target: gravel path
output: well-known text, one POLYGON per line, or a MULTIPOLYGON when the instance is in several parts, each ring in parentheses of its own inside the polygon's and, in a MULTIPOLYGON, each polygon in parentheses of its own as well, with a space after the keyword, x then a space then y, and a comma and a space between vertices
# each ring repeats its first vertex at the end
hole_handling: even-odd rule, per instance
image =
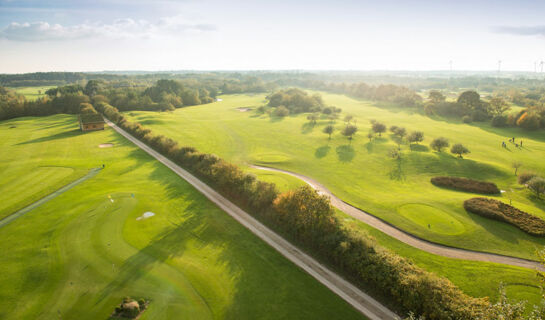
POLYGON ((300 174, 280 169, 252 165, 253 168, 284 173, 298 178, 304 181, 319 192, 330 197, 332 205, 353 217, 377 229, 390 236, 411 246, 430 253, 450 258, 497 263, 521 267, 531 269, 537 269, 545 271, 545 269, 539 262, 519 258, 489 253, 468 250, 446 246, 424 240, 395 227, 388 223, 374 216, 343 201, 334 195, 325 187, 316 180, 300 174))
POLYGON ((265 226, 241 209, 185 170, 149 147, 111 122, 106 120, 109 126, 166 166, 189 183, 220 208, 284 256, 316 279, 346 301, 371 320, 380 319, 399 319, 395 314, 380 303, 317 261, 300 250, 265 226))

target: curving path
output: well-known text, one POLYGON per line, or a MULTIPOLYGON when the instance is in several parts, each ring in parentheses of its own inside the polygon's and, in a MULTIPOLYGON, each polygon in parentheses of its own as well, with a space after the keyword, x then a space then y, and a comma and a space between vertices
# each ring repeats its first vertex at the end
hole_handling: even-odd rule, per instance
POLYGON ((329 196, 331 201, 332 205, 353 217, 369 225, 394 238, 411 246, 430 253, 450 258, 497 263, 532 269, 538 269, 545 272, 545 267, 538 262, 519 258, 490 253, 469 250, 451 247, 427 241, 417 237, 393 226, 390 224, 372 215, 345 202, 340 199, 333 194, 324 186, 317 181, 304 175, 280 169, 255 165, 251 165, 252 168, 278 172, 290 175, 299 178, 305 182, 320 193, 329 196))
POLYGON ((37 207, 54 198, 69 190, 77 185, 94 176, 102 169, 100 168, 93 168, 84 176, 66 185, 54 192, 27 206, 4 218, 0 220, 0 228, 6 225, 30 211, 37 207))
POLYGON ((268 228, 194 176, 151 148, 111 122, 105 119, 108 125, 143 150, 159 161, 189 183, 220 208, 284 256, 316 279, 350 304, 356 309, 372 320, 387 319, 399 319, 399 317, 380 303, 305 253, 268 228))

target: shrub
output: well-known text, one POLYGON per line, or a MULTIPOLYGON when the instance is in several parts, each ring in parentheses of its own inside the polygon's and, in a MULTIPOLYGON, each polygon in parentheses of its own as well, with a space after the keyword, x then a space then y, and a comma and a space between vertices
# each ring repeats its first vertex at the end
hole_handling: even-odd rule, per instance
POLYGON ((539 198, 541 194, 545 193, 545 179, 535 176, 537 177, 534 177, 530 180, 528 182, 528 188, 536 193, 537 197, 539 198))
POLYGON ((481 181, 460 177, 454 177, 440 176, 431 178, 431 183, 436 186, 462 191, 485 194, 498 194, 501 192, 498 188, 494 183, 481 181))
POLYGON ((532 112, 525 112, 517 121, 518 126, 527 130, 535 130, 539 128, 540 126, 540 116, 532 112))
POLYGON ((284 106, 280 106, 276 108, 274 112, 274 115, 278 117, 284 117, 289 115, 290 111, 284 106))
POLYGON ((472 121, 472 117, 467 115, 463 117, 462 120, 465 123, 471 123, 472 121))
POLYGON ((497 200, 484 198, 472 198, 464 202, 464 207, 467 211, 489 218, 511 224, 523 231, 531 235, 543 237, 545 234, 545 221, 535 216, 529 214, 509 205, 497 200))
POLYGON ((386 125, 382 124, 384 123, 376 122, 372 122, 372 129, 374 132, 379 134, 380 137, 382 135, 380 134, 386 131, 386 125))
POLYGON ((535 173, 525 172, 518 176, 518 183, 522 185, 526 185, 528 181, 529 181, 533 178, 537 176, 535 173))
POLYGON ((507 126, 508 122, 508 120, 507 116, 503 115, 497 115, 492 118, 491 125, 495 127, 503 127, 507 126))
POLYGON ((435 139, 430 143, 430 147, 435 150, 439 152, 441 152, 443 148, 445 148, 449 146, 449 140, 443 137, 440 137, 435 139))

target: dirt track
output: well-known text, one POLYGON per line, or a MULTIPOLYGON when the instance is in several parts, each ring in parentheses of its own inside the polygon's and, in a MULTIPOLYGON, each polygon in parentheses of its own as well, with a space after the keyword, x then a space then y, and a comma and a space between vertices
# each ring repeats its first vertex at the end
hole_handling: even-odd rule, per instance
POLYGON ((207 185, 168 159, 146 145, 111 122, 106 120, 109 126, 166 166, 189 183, 219 207, 244 226, 280 253, 316 279, 350 304, 370 319, 399 319, 395 314, 380 303, 320 263, 300 250, 265 226, 241 209, 222 196, 207 185))
POLYGON ((319 192, 330 197, 332 205, 353 217, 375 228, 396 239, 421 250, 434 254, 446 257, 468 260, 478 261, 491 262, 545 271, 545 269, 540 263, 524 259, 483 252, 474 251, 446 246, 424 240, 417 237, 395 227, 362 210, 352 206, 343 201, 334 195, 325 187, 315 180, 306 176, 288 171, 269 167, 255 166, 254 164, 253 168, 284 173, 298 178, 304 181, 319 192))

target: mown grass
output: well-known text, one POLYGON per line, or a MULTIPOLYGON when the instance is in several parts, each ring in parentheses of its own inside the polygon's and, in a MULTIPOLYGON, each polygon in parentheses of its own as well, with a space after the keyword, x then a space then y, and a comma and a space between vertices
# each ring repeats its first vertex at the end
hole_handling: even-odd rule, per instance
MULTIPOLYGON (((107 165, 99 174, 5 226, 0 229, 0 315, 1 319, 106 319, 124 296, 143 297, 151 300, 150 306, 140 319, 206 319, 229 318, 233 319, 324 318, 361 319, 361 315, 342 300, 250 233, 168 169, 109 129, 101 132, 62 134, 77 129, 75 116, 57 115, 43 118, 21 118, 0 123, 0 127, 18 125, 10 133, 10 143, 5 143, 0 159, 12 165, 4 170, 19 170, 22 178, 37 165, 59 165, 72 168, 89 168, 107 165), (141 220, 136 219, 148 211, 155 213, 153 217, 141 220), (112 148, 97 148, 100 143, 114 143, 112 148), (5 157, 10 154, 17 154, 17 162, 5 157)), ((6 199, 5 193, 0 193, 0 203, 6 199)))
POLYGON ((32 101, 42 97, 45 96, 45 92, 50 89, 56 87, 54 86, 34 86, 32 87, 21 87, 11 88, 17 93, 25 96, 26 99, 32 101))
POLYGON ((436 176, 459 176, 493 182, 506 192, 494 198, 516 201, 532 207, 537 215, 545 215, 545 202, 537 199, 517 184, 511 165, 514 160, 524 163, 521 171, 530 170, 543 174, 545 167, 542 158, 545 153, 545 138, 542 133, 509 128, 497 129, 484 124, 466 124, 428 117, 411 110, 400 109, 390 105, 375 106, 371 103, 339 95, 323 93, 324 103, 342 108, 344 114, 353 114, 360 130, 351 142, 338 132, 345 125, 339 119, 335 125, 337 129, 330 141, 321 129, 330 122, 324 119, 312 126, 306 119, 306 115, 289 116, 285 118, 273 118, 250 111, 241 113, 237 108, 258 106, 264 104, 264 95, 225 95, 222 102, 180 109, 170 113, 128 112, 129 118, 142 123, 157 133, 173 138, 182 144, 194 146, 202 152, 214 153, 226 159, 242 165, 259 164, 281 168, 311 176, 322 183, 342 199, 422 238, 451 246, 535 259, 535 250, 545 244, 545 240, 528 235, 513 227, 468 213, 463 208, 463 202, 472 194, 434 187, 429 178, 436 176), (419 145, 402 145, 402 156, 399 161, 388 157, 388 151, 396 146, 388 132, 370 142, 366 136, 370 126, 369 119, 375 119, 387 124, 406 127, 408 131, 421 129, 425 134, 425 141, 419 145), (418 219, 399 213, 399 208, 410 203, 433 207, 445 214, 437 215, 438 222, 444 226, 455 220, 464 226, 464 232, 459 233, 457 228, 439 231, 418 219), (448 153, 433 152, 428 147, 429 141, 438 136, 445 136, 453 143, 462 143, 472 151, 462 160, 448 153), (501 147, 501 142, 513 137, 524 140, 524 148, 519 149, 508 143, 507 149, 501 147))

